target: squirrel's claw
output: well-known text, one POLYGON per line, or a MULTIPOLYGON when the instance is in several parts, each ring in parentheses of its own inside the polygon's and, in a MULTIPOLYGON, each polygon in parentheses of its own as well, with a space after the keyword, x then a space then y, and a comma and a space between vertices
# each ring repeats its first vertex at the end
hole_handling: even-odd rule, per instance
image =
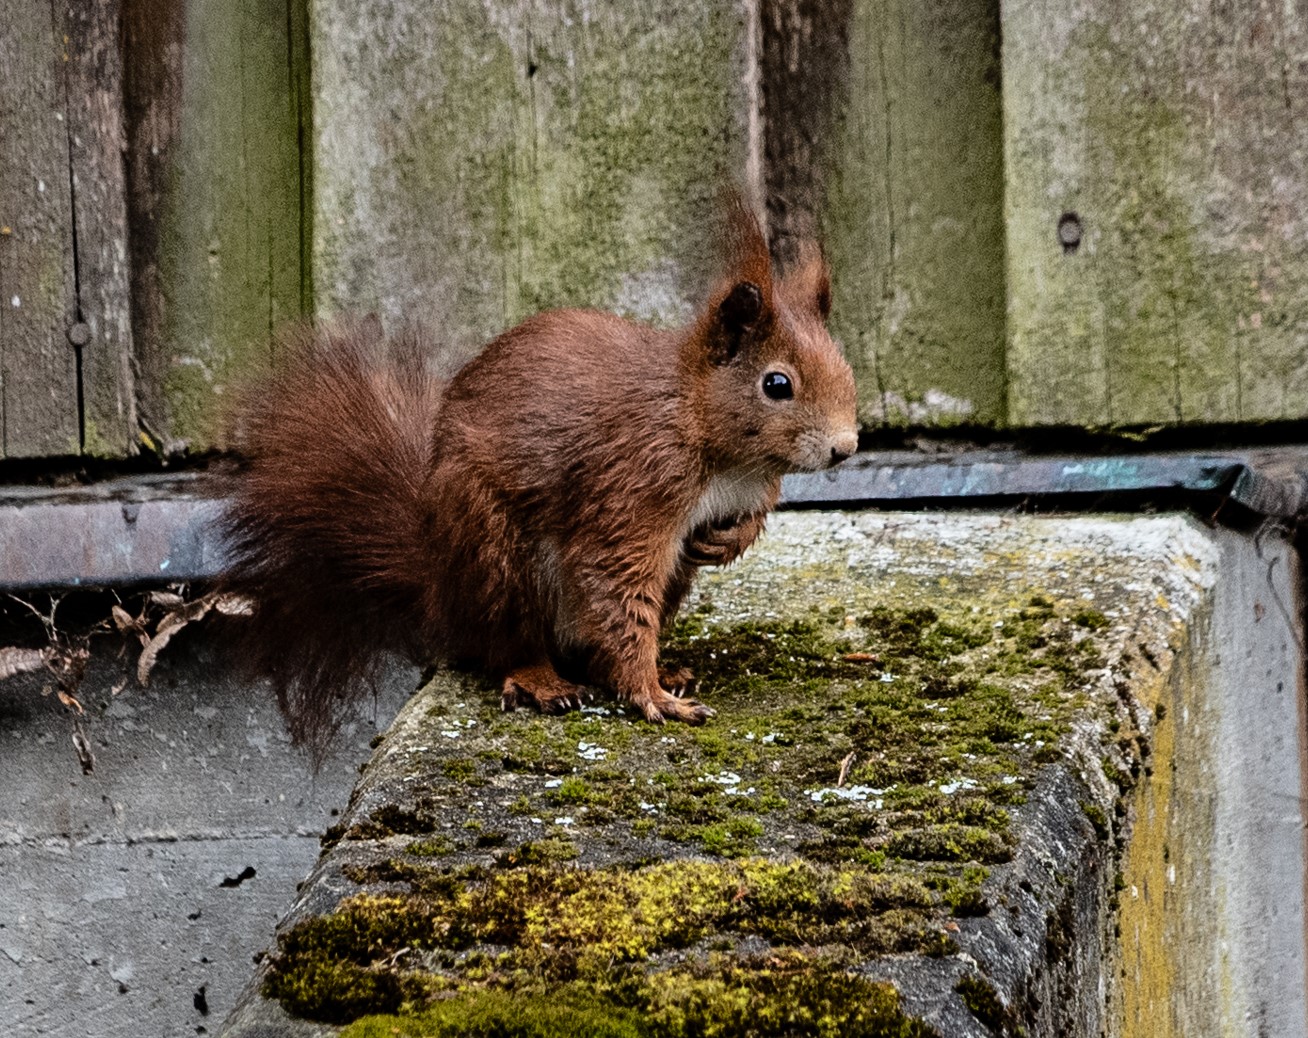
POLYGON ((698 681, 690 668, 682 667, 674 669, 661 667, 659 671, 659 683, 662 688, 674 696, 680 698, 693 691, 698 681))
POLYGON ((684 707, 689 708, 687 713, 676 718, 685 723, 693 725, 701 725, 716 715, 716 710, 693 699, 686 699, 680 701, 684 707))

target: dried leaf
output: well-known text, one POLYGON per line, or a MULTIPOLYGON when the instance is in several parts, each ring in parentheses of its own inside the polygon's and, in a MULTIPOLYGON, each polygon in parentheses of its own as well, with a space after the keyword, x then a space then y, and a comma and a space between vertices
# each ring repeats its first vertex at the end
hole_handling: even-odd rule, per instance
POLYGON ((117 696, 126 686, 129 679, 126 676, 114 684, 111 689, 111 696, 117 696))
POLYGON ((182 596, 173 592, 161 591, 151 591, 149 598, 151 602, 171 610, 186 605, 185 601, 182 596))
POLYGON ((74 710, 79 715, 84 715, 84 709, 78 700, 61 689, 58 692, 58 698, 64 705, 74 710))
POLYGON ((231 616, 235 615, 244 616, 252 615, 254 611, 254 604, 253 600, 245 596, 234 594, 226 594, 218 597, 214 604, 214 608, 221 614, 231 616))
POLYGON ((20 673, 41 669, 51 657, 51 649, 35 649, 16 647, 0 647, 0 681, 20 673))
POLYGON ((73 648, 51 649, 49 668, 56 676, 62 689, 71 692, 76 691, 84 677, 90 656, 89 649, 84 646, 73 648))
POLYGON ((875 663, 880 662, 880 657, 874 654, 865 652, 853 652, 842 656, 843 662, 858 663, 875 663))
POLYGON ((201 618, 209 612, 218 596, 213 593, 189 603, 184 603, 178 608, 164 616, 160 621, 152 638, 144 645, 138 664, 137 676, 140 683, 146 685, 159 653, 168 643, 172 636, 188 624, 201 618))
POLYGON ((143 625, 139 618, 134 618, 120 605, 114 604, 111 609, 112 618, 118 630, 123 633, 132 632, 141 632, 143 625))

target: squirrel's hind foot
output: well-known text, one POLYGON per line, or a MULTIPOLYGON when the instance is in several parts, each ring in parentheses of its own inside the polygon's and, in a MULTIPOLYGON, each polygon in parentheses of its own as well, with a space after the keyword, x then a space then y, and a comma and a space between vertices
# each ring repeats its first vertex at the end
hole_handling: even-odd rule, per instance
POLYGON ((681 698, 664 690, 657 685, 654 690, 649 692, 638 692, 630 697, 630 702, 640 710, 649 722, 659 724, 669 720, 695 725, 703 724, 716 713, 713 709, 693 699, 681 698))
POLYGON ((505 677, 502 688, 502 709, 506 712, 511 712, 521 705, 531 705, 541 713, 554 714, 580 709, 584 703, 593 697, 585 687, 567 681, 560 677, 550 663, 544 663, 514 670, 505 677))

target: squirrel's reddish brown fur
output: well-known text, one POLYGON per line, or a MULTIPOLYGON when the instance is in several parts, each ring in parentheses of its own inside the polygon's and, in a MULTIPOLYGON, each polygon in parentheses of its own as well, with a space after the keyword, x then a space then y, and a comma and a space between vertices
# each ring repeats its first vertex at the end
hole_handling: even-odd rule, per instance
POLYGON ((548 712, 580 705, 583 684, 608 688, 652 720, 703 722, 713 711, 683 694, 689 675, 659 672, 657 637, 689 589, 697 567, 730 563, 755 541, 778 498, 782 473, 827 468, 857 449, 852 371, 824 327, 830 300, 828 272, 816 249, 805 249, 793 273, 774 279, 765 241, 752 218, 740 215, 732 223, 732 264, 696 321, 679 331, 661 331, 593 310, 540 313, 498 337, 446 384, 426 373, 423 334, 413 330, 388 341, 375 321, 336 323, 297 332, 278 371, 247 400, 238 433, 250 461, 225 520, 231 560, 225 583, 258 602, 247 660, 272 677, 295 734, 320 744, 342 704, 365 686, 385 649, 424 663, 439 659, 480 669, 502 682, 505 708, 526 702, 548 712))

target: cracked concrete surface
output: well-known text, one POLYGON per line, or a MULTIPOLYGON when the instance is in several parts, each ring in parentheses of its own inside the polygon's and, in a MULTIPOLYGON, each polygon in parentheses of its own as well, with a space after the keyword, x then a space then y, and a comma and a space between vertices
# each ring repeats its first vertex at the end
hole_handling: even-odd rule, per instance
POLYGON ((115 697, 110 690, 128 671, 112 646, 96 658, 81 693, 89 714, 84 723, 96 757, 94 774, 83 776, 72 748, 70 719, 33 675, 0 684, 0 1032, 8 1038, 40 1035, 158 1038, 214 1033, 250 975, 253 957, 269 945, 273 927, 319 853, 318 836, 343 806, 375 731, 384 729, 415 683, 416 674, 398 669, 388 677, 376 703, 347 731, 335 754, 315 777, 304 755, 291 747, 267 687, 242 683, 227 672, 220 647, 189 633, 164 654, 148 689, 131 681, 115 697))

